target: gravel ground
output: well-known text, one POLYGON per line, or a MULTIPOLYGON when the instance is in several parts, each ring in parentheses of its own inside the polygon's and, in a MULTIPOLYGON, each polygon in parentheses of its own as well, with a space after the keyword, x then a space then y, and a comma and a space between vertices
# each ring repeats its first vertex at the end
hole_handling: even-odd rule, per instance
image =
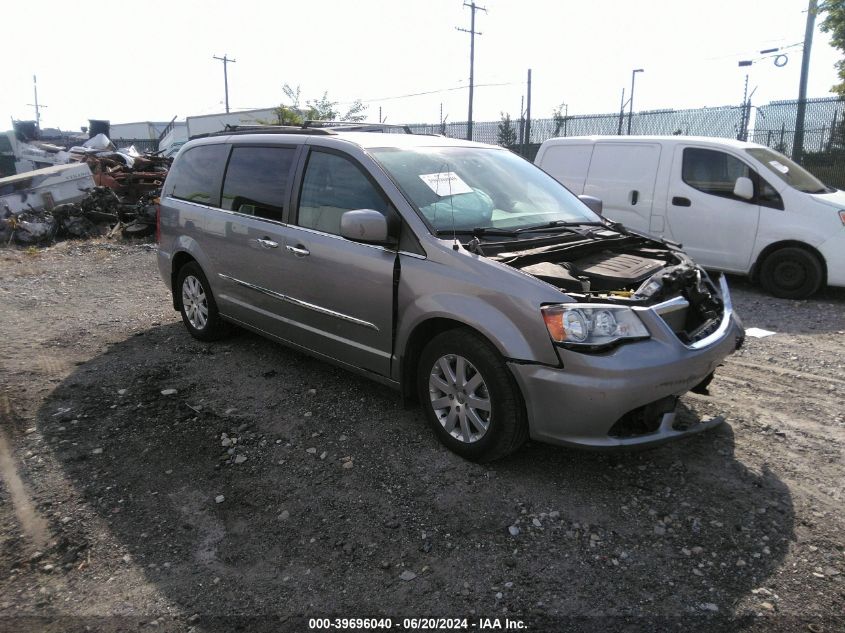
POLYGON ((707 396, 684 396, 685 416, 724 416, 727 423, 708 433, 646 451, 606 454, 529 444, 509 459, 482 466, 463 461, 441 447, 418 413, 382 387, 244 332, 218 344, 202 344, 188 337, 156 272, 154 246, 95 242, 62 244, 40 252, 0 251, 0 631, 146 630, 179 631, 308 631, 308 618, 393 618, 393 629, 404 630, 403 618, 466 618, 466 630, 522 625, 527 631, 845 631, 845 548, 843 498, 845 291, 830 289, 809 301, 774 300, 741 279, 732 279, 734 300, 746 326, 775 330, 774 337, 752 339, 719 370, 707 396))

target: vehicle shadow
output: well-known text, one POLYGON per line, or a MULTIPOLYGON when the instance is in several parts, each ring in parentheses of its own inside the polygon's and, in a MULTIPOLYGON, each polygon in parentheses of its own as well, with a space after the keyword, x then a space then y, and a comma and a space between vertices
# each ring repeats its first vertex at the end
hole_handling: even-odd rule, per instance
MULTIPOLYGON (((507 617, 524 621, 531 631, 569 631, 736 630, 735 615, 745 622, 752 590, 769 587, 794 537, 791 491, 769 469, 753 470, 735 457, 732 427, 724 425, 708 433, 643 452, 604 454, 530 444, 511 457, 489 465, 470 464, 440 446, 416 409, 404 409, 397 395, 381 386, 246 333, 210 346, 190 339, 179 324, 153 328, 119 343, 81 367, 55 388, 39 412, 37 423, 54 455, 98 519, 125 549, 88 572, 107 578, 133 566, 176 609, 158 629, 308 631, 307 617, 507 617)), ((156 618, 140 590, 125 589, 123 616, 78 620, 100 630, 156 618)), ((65 612, 57 605, 53 622, 61 622, 65 612)))

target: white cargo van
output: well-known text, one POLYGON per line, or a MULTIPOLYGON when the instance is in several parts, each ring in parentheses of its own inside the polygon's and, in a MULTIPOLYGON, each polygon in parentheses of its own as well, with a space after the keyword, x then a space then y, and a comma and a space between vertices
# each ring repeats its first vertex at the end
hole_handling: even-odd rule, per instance
POLYGON ((845 192, 830 188, 785 156, 761 145, 726 139, 699 137, 621 136, 552 138, 541 145, 535 163, 575 193, 602 198, 606 217, 635 229, 682 243, 685 251, 701 265, 713 269, 750 275, 776 296, 788 298, 808 297, 824 284, 845 287, 845 192))

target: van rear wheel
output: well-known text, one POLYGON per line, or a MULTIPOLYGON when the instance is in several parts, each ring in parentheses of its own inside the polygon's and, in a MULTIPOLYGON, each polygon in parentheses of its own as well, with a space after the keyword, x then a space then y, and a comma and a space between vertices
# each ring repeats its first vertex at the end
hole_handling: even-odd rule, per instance
POLYGON ((193 338, 204 341, 212 341, 220 339, 229 333, 231 328, 220 316, 207 279, 199 265, 195 262, 189 262, 180 268, 177 278, 177 284, 175 290, 178 294, 179 305, 183 323, 193 338))
POLYGON ((821 262, 811 253, 803 248, 795 247, 784 247, 769 254, 763 262, 760 271, 760 282, 765 290, 776 297, 790 299, 800 299, 808 297, 817 291, 821 285, 823 278, 823 270, 821 262))
POLYGON ((429 422, 440 440, 452 451, 469 460, 487 462, 506 456, 520 447, 527 438, 527 425, 523 402, 518 387, 500 355, 489 343, 471 330, 461 328, 438 334, 425 348, 420 356, 417 374, 417 385, 420 403, 429 422))

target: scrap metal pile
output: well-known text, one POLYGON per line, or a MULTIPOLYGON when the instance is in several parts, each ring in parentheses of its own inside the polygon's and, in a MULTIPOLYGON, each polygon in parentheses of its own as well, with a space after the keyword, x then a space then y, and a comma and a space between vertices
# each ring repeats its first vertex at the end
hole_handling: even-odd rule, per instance
POLYGON ((69 163, 0 179, 0 245, 16 244, 26 246, 49 244, 60 239, 102 236, 113 237, 119 232, 126 238, 145 237, 154 234, 158 196, 172 160, 152 154, 139 154, 134 147, 116 149, 106 136, 99 134, 81 146, 69 148, 69 163), (71 173, 73 164, 83 173, 71 173), (81 164, 87 165, 90 171, 84 169, 81 164))
POLYGON ((151 154, 140 154, 133 145, 127 148, 116 149, 109 139, 102 133, 88 140, 83 146, 72 147, 69 151, 70 160, 86 163, 92 171, 96 185, 111 188, 120 198, 125 204, 135 204, 146 194, 160 190, 173 159, 151 154))

